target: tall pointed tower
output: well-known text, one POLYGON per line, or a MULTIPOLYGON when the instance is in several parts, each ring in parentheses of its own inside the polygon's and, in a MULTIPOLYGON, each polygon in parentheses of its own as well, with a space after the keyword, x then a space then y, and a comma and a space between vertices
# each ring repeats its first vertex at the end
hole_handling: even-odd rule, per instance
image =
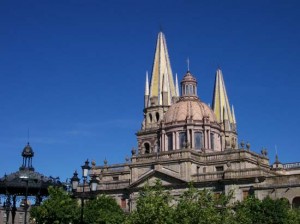
POLYGON ((157 131, 169 106, 178 100, 179 94, 175 86, 168 52, 167 47, 165 36, 162 32, 159 32, 157 40, 152 71, 150 83, 149 86, 148 73, 146 73, 145 93, 144 100, 145 98, 144 109, 144 119, 142 125, 142 129, 137 133, 138 139, 139 148, 139 152, 142 153, 158 152, 160 148, 160 143, 158 139, 157 131))
POLYGON ((212 107, 212 108, 217 118, 217 120, 221 126, 222 132, 223 132, 222 137, 221 143, 223 149, 234 149, 238 147, 237 144, 237 129, 235 116, 233 107, 232 105, 232 109, 231 109, 228 98, 224 81, 222 72, 220 68, 216 71, 215 83, 214 88, 212 107))

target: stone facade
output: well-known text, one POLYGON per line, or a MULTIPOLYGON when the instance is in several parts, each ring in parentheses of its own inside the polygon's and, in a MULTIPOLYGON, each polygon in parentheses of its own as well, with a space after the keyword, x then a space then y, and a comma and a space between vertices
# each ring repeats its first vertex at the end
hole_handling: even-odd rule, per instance
POLYGON ((193 182, 196 187, 201 189, 208 188, 217 193, 234 191, 233 201, 242 200, 252 193, 261 199, 267 196, 274 198, 287 198, 292 205, 299 206, 300 190, 300 163, 286 164, 281 164, 277 157, 275 163, 270 165, 266 150, 262 150, 260 154, 252 151, 249 143, 246 144, 242 142, 238 145, 237 126, 233 107, 230 107, 221 69, 217 69, 212 108, 201 101, 197 94, 197 80, 188 70, 181 82, 181 96, 179 90, 177 76, 174 83, 164 35, 160 32, 158 37, 150 86, 148 84, 148 73, 146 78, 144 118, 141 129, 137 133, 138 149, 132 149, 132 157, 124 164, 97 166, 93 163, 91 175, 96 175, 99 181, 98 192, 113 196, 124 210, 134 210, 138 192, 146 183, 150 184, 154 183, 156 179, 160 179, 165 187, 170 188, 173 195, 180 195, 187 187, 189 182, 193 182))

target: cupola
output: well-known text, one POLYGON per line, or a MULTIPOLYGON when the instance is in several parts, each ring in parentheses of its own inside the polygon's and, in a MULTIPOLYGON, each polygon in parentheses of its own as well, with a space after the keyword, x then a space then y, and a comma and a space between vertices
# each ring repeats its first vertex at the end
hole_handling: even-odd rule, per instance
POLYGON ((187 71, 187 72, 183 78, 183 80, 181 82, 181 89, 182 97, 188 97, 192 96, 197 97, 197 83, 196 78, 189 72, 191 71, 187 71))

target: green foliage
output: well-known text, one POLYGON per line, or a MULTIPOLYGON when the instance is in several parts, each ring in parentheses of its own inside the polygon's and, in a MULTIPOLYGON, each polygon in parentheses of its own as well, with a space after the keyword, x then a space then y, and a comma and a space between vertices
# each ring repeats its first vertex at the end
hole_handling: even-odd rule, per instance
POLYGON ((233 223, 233 214, 227 206, 231 197, 223 194, 219 195, 219 197, 214 196, 211 191, 205 190, 199 190, 190 185, 189 189, 181 196, 175 211, 175 217, 176 223, 181 224, 207 224, 205 223, 217 224, 233 223))
POLYGON ((154 186, 146 185, 144 189, 140 193, 138 199, 137 198, 136 210, 131 213, 127 218, 125 223, 128 224, 169 224, 174 223, 173 217, 174 215, 174 210, 171 205, 172 197, 170 196, 170 192, 165 190, 162 186, 161 181, 157 180, 154 186))
POLYGON ((288 214, 288 220, 287 224, 293 224, 300 223, 300 209, 289 209, 288 214))
POLYGON ((61 188, 49 187, 48 192, 49 190, 49 195, 48 199, 43 202, 41 206, 33 207, 32 208, 30 213, 32 220, 34 217, 37 223, 50 224, 57 224, 74 223, 78 223, 79 218, 79 214, 80 214, 78 205, 76 200, 71 198, 70 195, 61 188))
MULTIPOLYGON (((154 186, 147 185, 140 192, 136 202, 136 209, 126 217, 122 210, 113 198, 102 195, 95 199, 86 200, 84 210, 84 223, 89 224, 172 224, 204 224, 208 223, 213 224, 293 224, 300 223, 300 209, 291 209, 287 199, 278 199, 274 200, 268 197, 262 200, 260 200, 252 196, 231 206, 229 202, 232 197, 231 192, 229 195, 221 194, 216 197, 213 193, 207 190, 200 190, 190 185, 189 189, 182 194, 178 200, 171 196, 169 190, 164 189, 160 180, 157 180, 154 186)), ((49 198, 43 202, 41 206, 31 208, 31 218, 35 218, 37 223, 50 224, 75 224, 79 223, 80 207, 77 200, 72 198, 63 189, 50 187, 49 190, 49 198)))
POLYGON ((102 195, 95 199, 87 201, 85 206, 84 209, 84 223, 91 224, 118 224, 123 223, 125 216, 123 211, 120 207, 116 202, 116 200, 108 196, 102 195))
POLYGON ((240 223, 247 224, 254 224, 258 223, 263 224, 286 224, 299 223, 300 217, 300 213, 296 210, 292 210, 287 200, 285 199, 276 199, 274 200, 269 197, 264 198, 262 201, 254 197, 249 197, 242 202, 237 203, 235 207, 236 215, 236 220, 239 220, 240 223))

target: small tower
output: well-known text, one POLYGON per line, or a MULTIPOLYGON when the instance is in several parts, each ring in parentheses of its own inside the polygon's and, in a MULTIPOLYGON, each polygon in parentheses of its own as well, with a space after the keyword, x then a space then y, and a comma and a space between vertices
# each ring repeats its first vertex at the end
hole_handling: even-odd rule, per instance
POLYGON ((279 160, 277 152, 276 151, 275 160, 275 161, 272 165, 272 169, 276 171, 280 171, 283 170, 283 165, 279 160))
POLYGON ((32 158, 34 157, 34 153, 32 148, 29 143, 29 141, 26 146, 24 148, 22 152, 23 162, 21 168, 20 166, 20 170, 30 170, 34 171, 34 169, 32 165, 32 158))
POLYGON ((237 147, 237 129, 236 120, 234 112, 233 105, 231 110, 228 98, 224 81, 222 72, 220 68, 218 68, 216 72, 215 82, 213 95, 212 108, 216 116, 218 121, 222 128, 223 133, 222 138, 222 149, 236 149, 237 147))

